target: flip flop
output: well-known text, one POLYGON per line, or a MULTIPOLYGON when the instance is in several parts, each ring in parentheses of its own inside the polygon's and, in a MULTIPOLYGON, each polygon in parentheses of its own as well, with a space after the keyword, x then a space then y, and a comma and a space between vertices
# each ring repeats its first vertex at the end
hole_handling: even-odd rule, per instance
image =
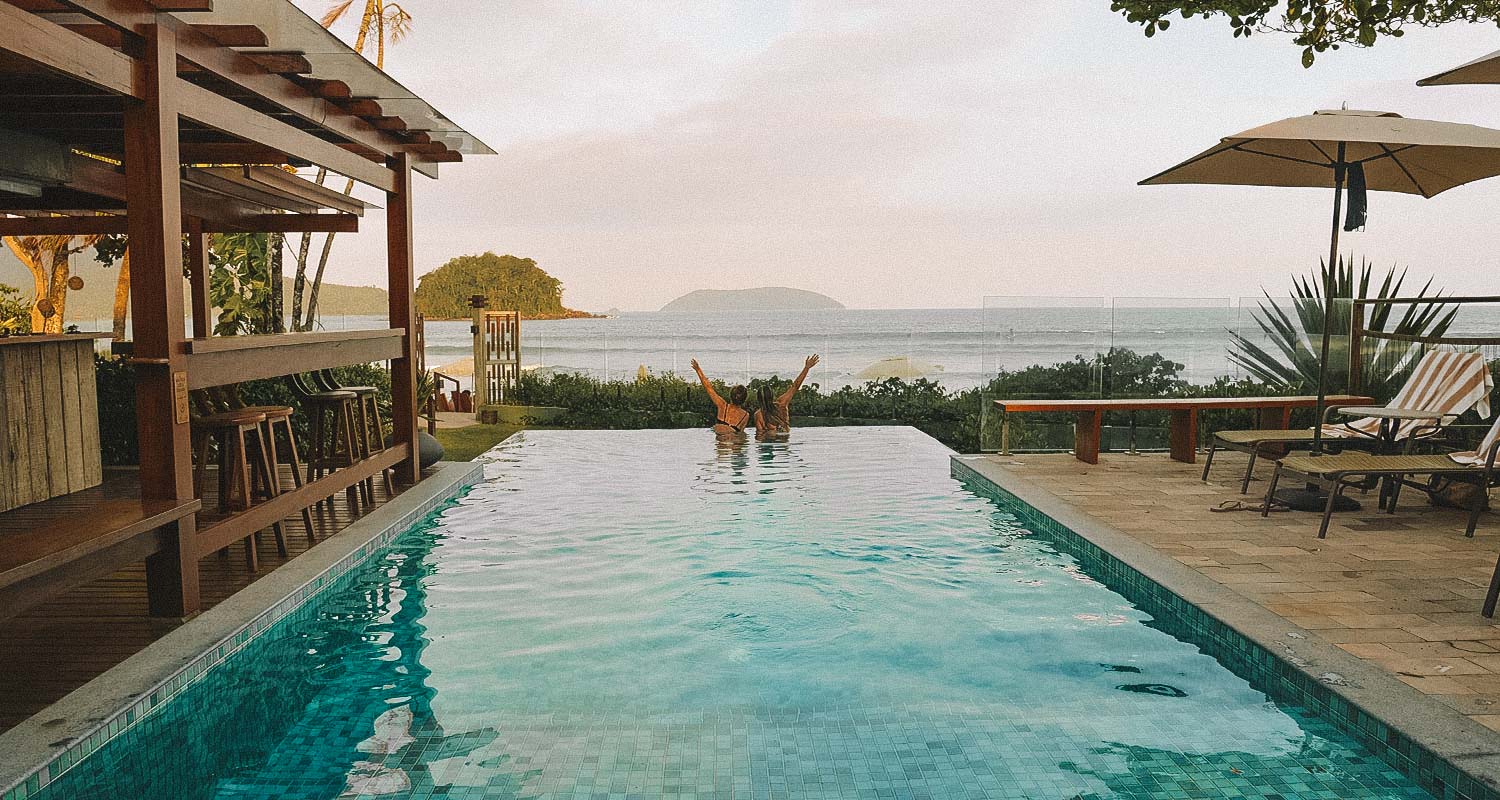
MULTIPOLYGON (((1263 510, 1264 503, 1249 503, 1239 500, 1228 500, 1208 509, 1213 512, 1249 511, 1258 513, 1263 510)), ((1270 508, 1271 512, 1289 511, 1287 507, 1273 503, 1270 508)))

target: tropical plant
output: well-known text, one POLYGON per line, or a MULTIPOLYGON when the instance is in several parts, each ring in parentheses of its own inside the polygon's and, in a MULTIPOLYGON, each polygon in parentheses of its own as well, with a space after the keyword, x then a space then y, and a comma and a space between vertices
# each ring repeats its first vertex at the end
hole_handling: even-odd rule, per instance
MULTIPOLYGON (((1408 337, 1438 337, 1448 330, 1458 310, 1440 301, 1441 293, 1430 293, 1431 278, 1414 295, 1401 291, 1407 272, 1391 266, 1375 292, 1371 294, 1372 263, 1361 258, 1356 282, 1353 260, 1340 257, 1332 271, 1323 261, 1313 278, 1295 277, 1289 310, 1266 294, 1254 317, 1269 346, 1232 330, 1230 361, 1272 388, 1292 392, 1310 392, 1318 387, 1321 339, 1326 324, 1331 335, 1327 387, 1329 393, 1349 390, 1349 340, 1351 321, 1351 299, 1385 299, 1408 296, 1433 300, 1408 304, 1399 318, 1393 318, 1394 304, 1369 304, 1364 330, 1408 337), (1325 299, 1330 291, 1336 302, 1333 319, 1325 319, 1325 299)), ((1361 392, 1384 400, 1393 395, 1414 366, 1422 351, 1408 342, 1376 338, 1361 347, 1361 392)))
POLYGON ((30 328, 30 309, 17 288, 4 284, 0 284, 0 334, 15 334, 28 332, 30 328))
POLYGON ((220 311, 214 327, 214 335, 259 334, 276 332, 276 314, 272 304, 271 261, 269 250, 270 237, 265 233, 213 234, 208 258, 210 271, 208 284, 210 303, 220 311))
POLYGON ((1274 31, 1292 34, 1294 43, 1302 47, 1302 62, 1305 68, 1313 65, 1316 54, 1348 44, 1364 47, 1373 46, 1380 37, 1402 37, 1405 26, 1433 26, 1453 22, 1500 22, 1500 4, 1492 0, 1343 0, 1287 0, 1283 9, 1281 0, 1111 0, 1111 10, 1122 13, 1128 21, 1141 25, 1147 37, 1169 28, 1173 13, 1183 18, 1227 16, 1235 37, 1247 37, 1256 32, 1274 31))
MULTIPOLYGON (((335 237, 331 231, 325 235, 316 270, 309 285, 307 270, 311 253, 312 234, 305 232, 301 235, 296 255, 291 316, 292 330, 305 331, 311 329, 317 317, 318 297, 335 237)), ((369 34, 374 30, 375 66, 383 70, 387 44, 395 45, 409 34, 413 21, 411 15, 398 4, 381 0, 365 0, 359 21, 353 49, 363 54, 370 43, 369 34)), ((350 13, 355 0, 339 0, 331 5, 320 20, 322 26, 330 29, 350 13)), ((327 169, 319 168, 314 181, 321 186, 328 177, 327 169)), ((343 194, 352 194, 355 180, 347 179, 343 194)), ((280 301, 280 290, 278 285, 274 293, 280 301)), ((279 245, 276 253, 279 267, 279 245)))

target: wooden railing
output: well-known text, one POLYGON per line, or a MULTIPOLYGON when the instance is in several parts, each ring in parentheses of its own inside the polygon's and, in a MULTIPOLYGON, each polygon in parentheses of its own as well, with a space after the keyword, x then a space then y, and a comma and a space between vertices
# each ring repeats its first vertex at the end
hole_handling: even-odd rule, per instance
POLYGON ((388 329, 293 333, 187 339, 182 345, 187 357, 188 388, 196 389, 323 369, 397 359, 402 356, 405 333, 403 328, 388 329))

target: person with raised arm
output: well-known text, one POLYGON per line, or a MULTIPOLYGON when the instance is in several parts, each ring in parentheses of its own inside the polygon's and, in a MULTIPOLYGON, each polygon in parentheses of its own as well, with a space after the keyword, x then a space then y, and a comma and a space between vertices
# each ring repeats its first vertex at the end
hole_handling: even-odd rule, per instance
POLYGON ((807 377, 810 371, 821 359, 816 353, 806 359, 802 370, 787 390, 778 396, 774 394, 769 385, 762 384, 757 391, 757 409, 754 415, 757 438, 783 437, 788 435, 790 431, 789 404, 807 377))
POLYGON ((690 364, 715 406, 716 414, 712 430, 721 437, 733 437, 742 435, 752 420, 750 411, 744 407, 748 397, 748 389, 743 385, 735 385, 730 391, 730 396, 728 402, 718 394, 696 359, 691 359, 690 364))

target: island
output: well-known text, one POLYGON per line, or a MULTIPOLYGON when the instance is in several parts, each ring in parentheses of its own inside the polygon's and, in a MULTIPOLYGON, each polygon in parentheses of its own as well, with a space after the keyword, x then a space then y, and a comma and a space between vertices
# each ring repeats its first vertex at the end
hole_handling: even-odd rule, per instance
POLYGON ((660 311, 669 312, 771 311, 788 310, 835 310, 845 308, 838 301, 816 292, 786 287, 761 287, 735 290, 721 290, 705 289, 693 291, 666 304, 660 311))

